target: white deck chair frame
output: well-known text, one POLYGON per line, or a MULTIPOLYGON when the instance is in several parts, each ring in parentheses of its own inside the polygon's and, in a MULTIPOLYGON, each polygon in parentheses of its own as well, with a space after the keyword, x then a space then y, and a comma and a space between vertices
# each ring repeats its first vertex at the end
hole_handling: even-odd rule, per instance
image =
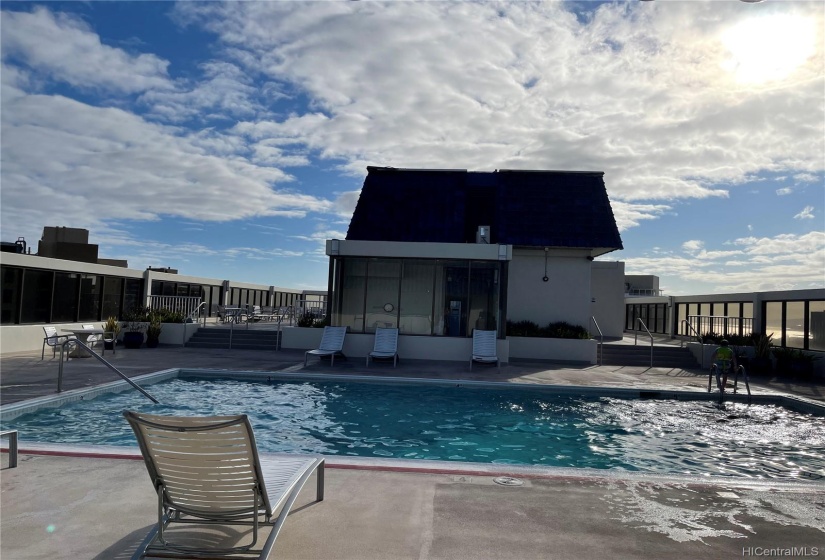
MULTIPOLYGON (((59 347, 67 341, 75 339, 74 335, 58 335, 55 327, 51 326, 43 326, 45 336, 42 348, 41 359, 44 359, 45 353, 45 347, 48 346, 52 347, 53 351, 53 358, 56 354, 58 346, 59 347)), ((75 344, 73 343, 69 345, 69 349, 75 348, 75 344)), ((66 353, 66 361, 69 357, 67 351, 66 353)))
POLYGON ((370 358, 393 358, 393 367, 396 367, 398 356, 397 349, 399 329, 395 328, 386 328, 378 327, 375 332, 374 347, 373 351, 368 354, 366 358, 366 367, 369 367, 370 358))
POLYGON ((474 362, 489 363, 495 363, 500 373, 500 362, 497 356, 497 348, 496 331, 491 331, 475 329, 473 332, 473 346, 470 361, 470 370, 474 362))
POLYGON ((305 354, 305 366, 307 366, 308 355, 327 356, 331 356, 331 366, 334 365, 334 360, 336 355, 343 355, 342 351, 347 327, 339 327, 325 326, 320 344, 318 349, 309 350, 305 354))
POLYGON ((267 558, 299 492, 313 472, 317 473, 317 502, 324 500, 324 459, 319 457, 281 455, 275 458, 259 458, 252 429, 247 416, 181 417, 149 415, 124 410, 124 415, 134 431, 158 497, 158 523, 132 558, 154 555, 175 558, 201 558, 240 557, 267 558), (248 545, 225 548, 208 547, 204 548, 172 543, 166 538, 165 531, 171 523, 252 525, 252 541, 248 545), (259 523, 271 525, 272 529, 261 549, 257 548, 259 523))

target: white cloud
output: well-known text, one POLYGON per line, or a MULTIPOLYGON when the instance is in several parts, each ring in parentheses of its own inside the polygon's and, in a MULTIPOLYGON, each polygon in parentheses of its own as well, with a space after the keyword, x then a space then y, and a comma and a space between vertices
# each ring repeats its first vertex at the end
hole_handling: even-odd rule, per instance
POLYGON ((56 218, 64 224, 91 229, 101 228, 106 222, 129 220, 155 220, 165 215, 205 221, 226 221, 258 216, 305 216, 307 212, 326 212, 332 210, 332 202, 275 186, 287 184, 292 178, 277 168, 257 165, 239 156, 225 157, 212 154, 199 135, 192 136, 180 129, 150 123, 137 116, 118 109, 92 107, 63 97, 30 95, 4 102, 2 118, 4 164, 2 170, 3 186, 2 225, 4 233, 36 238, 43 224, 53 224, 56 218))
POLYGON ((43 7, 35 7, 31 12, 11 11, 2 11, 0 22, 2 26, 1 42, 4 59, 12 55, 22 60, 34 73, 42 74, 85 90, 100 88, 123 93, 141 92, 151 89, 169 90, 175 88, 167 74, 168 62, 152 54, 131 55, 122 50, 102 44, 99 36, 77 17, 65 14, 56 14, 43 7))
MULTIPOLYGON (((744 18, 741 6, 720 4, 598 5, 586 23, 568 12, 564 3, 398 3, 315 3, 298 7, 288 3, 179 4, 179 16, 217 32, 239 62, 278 81, 295 84, 310 95, 317 109, 280 120, 264 119, 244 121, 234 130, 252 139, 301 144, 327 158, 342 158, 354 174, 362 173, 365 163, 407 167, 518 168, 603 170, 613 200, 663 200, 728 196, 728 189, 710 185, 727 182, 731 187, 752 179, 757 171, 812 173, 822 169, 822 47, 781 86, 747 92, 736 84, 735 76, 718 70, 727 54, 719 38, 724 30, 744 18)), ((800 5, 795 8, 822 22, 822 10, 800 5)))
POLYGON ((793 191, 793 189, 789 187, 784 187, 782 188, 776 189, 776 194, 779 196, 783 196, 791 194, 793 191))
POLYGON ((712 292, 725 293, 812 288, 825 286, 825 232, 813 231, 805 234, 785 234, 764 238, 751 237, 735 239, 732 243, 742 249, 731 251, 704 251, 704 241, 694 240, 685 243, 693 254, 687 257, 671 256, 657 256, 625 259, 627 274, 653 274, 665 278, 672 278, 683 284, 696 286, 707 285, 712 292))
POLYGON ((695 253, 703 249, 704 242, 699 240, 690 240, 682 243, 682 249, 687 252, 691 253, 695 253))
POLYGON ((795 215, 794 214, 794 219, 813 219, 814 217, 813 213, 814 207, 809 205, 805 207, 802 211, 795 215))

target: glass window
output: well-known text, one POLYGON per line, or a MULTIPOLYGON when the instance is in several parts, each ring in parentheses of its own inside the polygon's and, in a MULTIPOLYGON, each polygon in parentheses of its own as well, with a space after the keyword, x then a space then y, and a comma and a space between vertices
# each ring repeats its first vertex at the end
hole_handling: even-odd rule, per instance
POLYGON ((728 318, 727 321, 725 333, 732 335, 742 335, 742 325, 740 319, 741 305, 738 303, 727 303, 727 310, 726 314, 728 318))
POLYGON ((677 315, 678 333, 682 335, 689 335, 689 330, 683 323, 683 321, 687 320, 687 304, 677 304, 677 315))
POLYGON ((805 340, 804 325, 805 316, 804 309, 804 302, 786 302, 785 339, 785 346, 796 348, 803 348, 805 340))
POLYGON ((665 333, 665 326, 666 308, 665 304, 656 304, 656 310, 655 333, 665 333))
POLYGON ((483 261, 472 261, 470 265, 469 306, 468 312, 470 329, 489 330, 499 331, 498 317, 499 299, 499 266, 497 262, 483 261))
POLYGON ((102 277, 94 275, 83 275, 79 277, 80 287, 79 320, 90 320, 95 321, 100 320, 100 304, 102 293, 102 277))
POLYGON ((106 319, 111 316, 119 318, 121 314, 120 311, 120 304, 123 282, 123 278, 106 277, 104 279, 101 318, 106 319))
POLYGON ((782 334, 782 302, 768 302, 764 305, 766 310, 765 317, 765 334, 769 335, 773 334, 773 344, 779 346, 783 345, 782 334))
POLYGON ((129 311, 139 306, 143 306, 143 279, 125 279, 124 297, 123 306, 123 311, 129 311))
POLYGON ((189 284, 180 283, 176 285, 176 289, 174 295, 178 297, 189 297, 189 284))
POLYGON ((0 324, 14 324, 18 322, 19 318, 21 289, 22 269, 11 267, 2 267, 0 270, 0 285, 2 285, 2 297, 0 300, 0 324))
MULTIPOLYGON (((333 319, 335 326, 348 326, 352 332, 364 332, 364 301, 366 285, 366 275, 367 263, 366 259, 357 258, 351 259, 338 259, 339 278, 337 283, 340 299, 337 304, 337 312, 333 319)), ((288 294, 288 305, 293 305, 292 294, 288 294)))
POLYGON ((399 333, 404 334, 428 335, 433 333, 433 315, 435 262, 410 260, 403 262, 401 283, 399 333))
POLYGON ((79 274, 56 272, 55 277, 52 313, 52 322, 72 322, 77 321, 79 292, 79 274))
POLYGON ((437 330, 436 334, 461 337, 467 336, 468 311, 469 263, 465 261, 439 261, 443 264, 439 267, 441 286, 441 293, 440 306, 441 312, 440 321, 441 333, 437 330))
POLYGON ((50 312, 52 297, 54 272, 26 269, 23 273, 23 288, 21 300, 21 323, 50 323, 50 312))
POLYGON ((809 301, 809 322, 808 349, 820 351, 825 351, 825 301, 820 300, 818 301, 809 301))
POLYGON ((376 327, 397 327, 399 289, 401 274, 401 264, 400 260, 376 259, 368 260, 365 317, 366 321, 365 332, 374 332, 376 327))

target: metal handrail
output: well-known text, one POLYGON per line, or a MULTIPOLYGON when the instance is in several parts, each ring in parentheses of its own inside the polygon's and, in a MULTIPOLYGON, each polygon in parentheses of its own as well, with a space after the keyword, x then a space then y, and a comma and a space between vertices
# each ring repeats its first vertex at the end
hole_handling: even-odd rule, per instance
POLYGON ((201 314, 200 310, 205 306, 207 302, 202 301, 197 307, 190 312, 186 319, 193 319, 193 322, 199 322, 200 318, 203 317, 203 322, 204 328, 206 325, 206 313, 201 314), (198 319, 194 321, 193 316, 197 315, 198 319))
POLYGON ((149 399, 156 404, 160 403, 142 388, 130 379, 113 365, 95 352, 87 345, 83 341, 76 339, 70 339, 63 342, 60 346, 61 351, 58 375, 58 380, 57 393, 62 392, 63 366, 64 361, 63 358, 66 345, 78 345, 85 349, 88 353, 106 366, 114 372, 149 399))
POLYGON ((591 316, 591 321, 595 326, 599 334, 600 338, 598 349, 598 362, 600 366, 602 365, 603 353, 603 340, 604 336, 596 320, 595 316, 591 316))
MULTIPOLYGON (((650 367, 653 367, 653 358, 654 338, 641 318, 637 318, 637 322, 642 326, 647 333, 650 338, 650 367)), ((638 333, 637 331, 634 337, 634 345, 637 345, 638 333)))
MULTIPOLYGON (((698 332, 691 324, 688 320, 682 320, 681 324, 687 325, 687 326, 695 335, 697 340, 700 344, 701 348, 700 352, 701 354, 701 368, 704 369, 704 344, 703 340, 701 336, 698 332)), ((680 340, 680 347, 684 347, 684 340, 680 340)))

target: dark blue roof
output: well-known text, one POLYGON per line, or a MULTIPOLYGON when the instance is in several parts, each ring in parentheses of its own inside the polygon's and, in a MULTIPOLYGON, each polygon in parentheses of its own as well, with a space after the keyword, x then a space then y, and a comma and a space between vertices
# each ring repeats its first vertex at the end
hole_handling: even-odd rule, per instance
POLYGON ((347 233, 346 240, 461 243, 475 243, 478 226, 490 226, 490 242, 520 246, 547 247, 564 247, 611 250, 623 248, 601 172, 521 171, 470 172, 462 170, 418 170, 370 167, 347 233))

